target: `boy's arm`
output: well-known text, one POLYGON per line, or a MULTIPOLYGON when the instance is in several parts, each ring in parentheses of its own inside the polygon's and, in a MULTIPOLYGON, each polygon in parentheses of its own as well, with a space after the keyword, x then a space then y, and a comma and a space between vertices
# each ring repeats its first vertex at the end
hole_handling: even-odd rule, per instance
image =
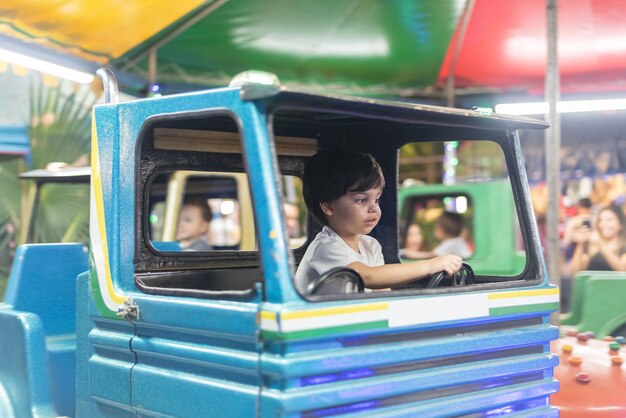
POLYGON ((432 259, 400 264, 390 264, 372 267, 368 266, 361 262, 353 262, 346 266, 358 272, 362 277, 366 287, 372 289, 382 289, 392 287, 396 287, 437 273, 443 271, 450 275, 456 273, 461 267, 462 263, 462 259, 455 255, 447 255, 440 256, 432 259))

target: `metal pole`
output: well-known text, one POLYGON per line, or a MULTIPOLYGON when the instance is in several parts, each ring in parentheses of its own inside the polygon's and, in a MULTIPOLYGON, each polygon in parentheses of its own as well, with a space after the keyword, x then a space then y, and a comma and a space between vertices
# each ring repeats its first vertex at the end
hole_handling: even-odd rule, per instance
POLYGON ((103 99, 104 103, 117 103, 119 100, 119 92, 117 80, 112 70, 108 68, 99 68, 96 73, 101 80, 103 84, 104 91, 104 95, 103 99))
POLYGON ((198 10, 196 14, 191 17, 161 39, 125 63, 122 69, 123 71, 128 69, 132 65, 136 63, 147 55, 149 50, 153 48, 157 50, 162 46, 168 43, 190 27, 207 16, 227 2, 229 0, 217 0, 208 4, 204 9, 198 10))
MULTIPOLYGON (((557 0, 547 0, 547 62, 545 86, 545 94, 549 107, 548 121, 552 125, 545 133, 546 176, 548 195, 547 220, 546 224, 548 273, 550 282, 558 286, 560 285, 560 248, 558 227, 559 223, 559 213, 561 186, 560 181, 560 152, 561 136, 560 117, 557 111, 557 103, 560 98, 560 85, 557 46, 557 0)), ((553 323, 558 321, 558 315, 553 315, 553 323)))
POLYGON ((467 0, 463 11, 459 33, 454 46, 454 51, 450 61, 450 65, 446 82, 447 106, 450 107, 455 107, 455 76, 456 66, 464 40, 467 28, 472 12, 474 5, 474 0, 467 0))
MULTIPOLYGON (((464 40, 467 29, 474 5, 474 0, 467 0, 462 13, 461 22, 459 32, 455 42, 454 49, 450 62, 446 84, 447 107, 455 107, 455 76, 456 66, 464 40)), ((456 171, 457 159, 456 144, 452 142, 444 142, 444 163, 443 184, 454 184, 456 181, 456 171)), ((451 210, 451 207, 446 210, 451 210)))
POLYGON ((289 203, 296 203, 296 193, 295 189, 294 178, 291 176, 284 176, 285 190, 285 201, 289 203))
POLYGON ((149 83, 150 87, 157 82, 157 48, 149 48, 148 63, 148 73, 149 83))

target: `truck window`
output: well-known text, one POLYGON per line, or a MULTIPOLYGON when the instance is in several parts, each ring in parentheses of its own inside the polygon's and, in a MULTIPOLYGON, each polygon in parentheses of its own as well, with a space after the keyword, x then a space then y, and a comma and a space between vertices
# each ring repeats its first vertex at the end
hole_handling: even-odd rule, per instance
POLYGON ((249 188, 238 127, 232 115, 219 111, 191 119, 168 118, 149 120, 141 131, 138 140, 138 166, 136 172, 136 227, 138 231, 135 242, 135 282, 140 289, 147 293, 227 299, 246 299, 256 296, 258 284, 263 282, 256 249, 254 221, 249 188), (200 214, 201 232, 177 236, 179 221, 183 212, 200 214), (203 218, 202 205, 209 214, 203 218), (223 234, 226 224, 231 234, 223 234))
POLYGON ((238 177, 230 173, 191 171, 166 171, 157 175, 150 187, 148 207, 148 223, 150 242, 158 250, 167 252, 217 250, 239 250, 241 245, 242 227, 253 228, 253 225, 241 225, 241 206, 238 199, 238 181, 246 181, 244 176, 238 177), (188 249, 193 240, 199 244, 188 249))
MULTIPOLYGON (((170 120, 152 121, 140 134, 139 143, 140 155, 136 178, 139 205, 136 210, 136 226, 142 233, 137 234, 135 255, 136 283, 145 292, 152 293, 224 298, 245 297, 256 292, 257 284, 263 282, 259 261, 259 255, 252 201, 241 141, 236 124, 229 115, 220 114, 213 117, 190 120, 170 120), (183 225, 194 225, 191 229, 183 225)), ((306 214, 302 203, 300 173, 304 163, 301 151, 285 147, 276 138, 284 200, 285 233, 293 249, 300 247, 306 240, 306 227, 302 221, 306 214), (287 222, 288 213, 292 221, 287 222), (292 206, 297 211, 294 216, 292 206)))
POLYGON ((520 250, 519 223, 503 151, 497 143, 488 141, 453 141, 445 143, 423 142, 410 143, 400 148, 399 233, 400 257, 406 261, 438 255, 437 250, 443 241, 454 239, 466 241, 468 251, 461 255, 472 267, 477 275, 510 277, 519 275, 524 270, 526 258, 522 245, 520 250), (463 225, 446 233, 438 225, 442 216, 449 217, 448 224, 456 222, 463 225))
MULTIPOLYGON (((459 237, 465 241, 470 251, 466 257, 468 262, 472 259, 474 244, 473 208, 470 196, 466 194, 452 193, 443 193, 439 195, 412 196, 408 198, 405 204, 406 209, 404 218, 399 220, 402 225, 401 230, 405 232, 399 238, 400 255, 403 260, 430 258, 426 255, 436 249, 440 240, 441 227, 437 224, 444 217, 449 215, 452 223, 446 228, 459 229, 459 237), (458 225, 454 225, 455 217, 449 214, 455 214, 458 225)), ((454 230, 450 235, 455 235, 454 230)))
MULTIPOLYGON (((151 244, 154 249, 164 252, 199 251, 257 250, 254 226, 250 221, 253 215, 250 204, 242 205, 239 199, 238 190, 247 186, 247 175, 239 173, 177 170, 159 173, 150 184, 148 207, 148 232, 151 244), (199 243, 194 246, 186 245, 190 238, 199 243), (201 219, 203 212, 206 219, 201 219), (245 217, 241 212, 246 210, 245 217)), ((306 240, 305 209, 301 193, 302 185, 299 176, 282 176, 284 195, 284 212, 287 234, 291 248, 299 248, 306 240)), ((245 195, 245 202, 249 202, 249 196, 245 195)))

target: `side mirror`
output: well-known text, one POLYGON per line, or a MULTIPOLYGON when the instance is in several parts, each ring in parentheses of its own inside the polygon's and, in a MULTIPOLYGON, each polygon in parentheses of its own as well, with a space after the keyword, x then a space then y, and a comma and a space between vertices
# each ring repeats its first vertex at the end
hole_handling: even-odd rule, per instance
POLYGON ((355 270, 343 267, 339 267, 330 270, 317 279, 311 282, 308 286, 306 292, 307 295, 330 295, 356 293, 364 293, 364 284, 362 278, 355 270))

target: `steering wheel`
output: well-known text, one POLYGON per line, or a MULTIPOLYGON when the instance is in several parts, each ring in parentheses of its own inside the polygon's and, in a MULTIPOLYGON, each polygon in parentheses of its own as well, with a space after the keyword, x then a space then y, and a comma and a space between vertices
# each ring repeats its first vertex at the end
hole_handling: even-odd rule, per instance
POLYGON ((454 287, 469 285, 474 284, 474 273, 471 267, 466 263, 462 263, 461 268, 455 273, 451 277, 447 275, 445 271, 440 272, 432 276, 427 285, 426 288, 434 288, 440 285, 443 280, 449 277, 451 280, 451 286, 454 287))
POLYGON ((357 293, 364 293, 364 283, 359 273, 352 269, 344 267, 338 267, 328 271, 318 278, 310 282, 306 290, 306 295, 325 295, 357 293))

